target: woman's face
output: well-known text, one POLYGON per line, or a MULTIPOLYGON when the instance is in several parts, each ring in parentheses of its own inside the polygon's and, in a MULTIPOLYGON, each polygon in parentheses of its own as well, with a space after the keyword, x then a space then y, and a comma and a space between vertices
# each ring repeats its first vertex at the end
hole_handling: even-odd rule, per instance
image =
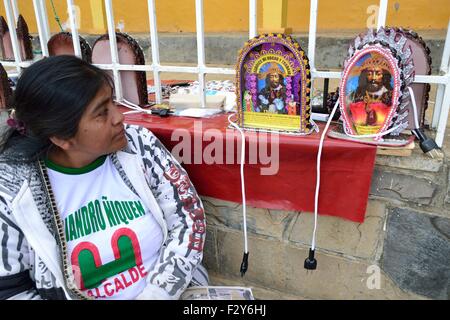
POLYGON ((81 118, 76 135, 72 139, 72 145, 77 152, 85 155, 90 156, 94 159, 107 154, 120 150, 126 146, 127 142, 123 123, 124 117, 115 104, 112 98, 112 90, 110 86, 104 85, 99 91, 93 100, 87 107, 81 118))

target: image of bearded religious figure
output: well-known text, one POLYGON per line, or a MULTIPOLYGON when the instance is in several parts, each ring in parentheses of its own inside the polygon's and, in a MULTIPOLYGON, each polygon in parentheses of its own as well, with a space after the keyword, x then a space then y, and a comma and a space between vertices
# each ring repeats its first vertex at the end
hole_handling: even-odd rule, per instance
POLYGON ((265 72, 261 73, 259 76, 260 79, 265 79, 265 86, 258 92, 259 110, 261 112, 266 112, 282 114, 287 114, 288 112, 285 104, 286 94, 286 88, 284 83, 284 79, 285 75, 280 69, 277 64, 272 62, 268 67, 265 72))
POLYGON ((374 57, 372 56, 364 61, 361 66, 361 72, 359 76, 357 89, 349 94, 349 99, 353 102, 349 104, 350 111, 354 124, 358 126, 382 126, 386 119, 392 107, 392 93, 393 89, 391 83, 391 73, 388 62, 382 57, 374 57))

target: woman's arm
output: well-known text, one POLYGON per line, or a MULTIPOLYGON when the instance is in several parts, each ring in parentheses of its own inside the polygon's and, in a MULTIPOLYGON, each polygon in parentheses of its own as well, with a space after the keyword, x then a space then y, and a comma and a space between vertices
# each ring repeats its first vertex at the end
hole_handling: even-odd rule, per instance
POLYGON ((10 203, 0 195, 0 241, 1 245, 0 254, 0 299, 18 299, 23 300, 36 299, 40 299, 30 275, 29 254, 27 242, 22 232, 15 223, 10 210, 10 203))
POLYGON ((148 280, 149 284, 146 290, 148 296, 144 298, 178 299, 189 284, 196 268, 201 262, 203 255, 203 247, 205 239, 206 224, 203 206, 199 197, 186 172, 156 137, 148 130, 141 128, 138 140, 146 171, 146 178, 155 197, 162 210, 168 226, 168 238, 160 253, 160 257, 155 266, 149 273, 148 280))

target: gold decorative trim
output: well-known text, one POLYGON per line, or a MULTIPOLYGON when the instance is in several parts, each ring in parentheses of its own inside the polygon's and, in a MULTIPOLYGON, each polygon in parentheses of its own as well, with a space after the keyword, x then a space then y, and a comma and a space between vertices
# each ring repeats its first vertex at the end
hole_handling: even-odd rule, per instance
POLYGON ((244 60, 254 47, 267 43, 278 43, 288 48, 290 52, 300 64, 300 70, 294 70, 300 72, 302 81, 299 95, 300 97, 300 111, 301 119, 299 129, 300 132, 304 133, 308 133, 311 131, 310 116, 311 111, 310 104, 310 97, 311 77, 308 57, 300 46, 299 43, 289 36, 278 33, 276 34, 270 33, 256 36, 245 43, 243 48, 238 51, 238 58, 236 66, 236 95, 238 112, 237 115, 238 126, 245 127, 244 115, 241 92, 242 92, 241 85, 242 87, 241 79, 244 60))

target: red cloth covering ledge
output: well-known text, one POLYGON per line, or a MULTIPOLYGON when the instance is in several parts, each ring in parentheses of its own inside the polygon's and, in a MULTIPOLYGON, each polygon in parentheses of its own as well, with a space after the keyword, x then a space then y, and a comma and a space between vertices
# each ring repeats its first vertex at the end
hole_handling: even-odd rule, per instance
MULTIPOLYGON (((240 133, 236 130, 228 128, 227 115, 218 115, 208 118, 199 119, 173 116, 162 118, 152 115, 130 114, 125 117, 125 123, 141 125, 151 130, 173 154, 173 147, 185 140, 191 142, 190 155, 183 154, 183 158, 191 160, 183 164, 199 194, 233 202, 242 203, 238 146, 240 151, 240 133), (223 153, 223 162, 207 164, 202 156, 206 146, 214 143, 214 139, 205 139, 204 132, 214 133, 209 129, 216 129, 215 134, 219 135, 223 145, 219 152, 223 153), (227 154, 233 164, 227 164, 227 154), (178 136, 172 136, 176 128, 178 136), (187 137, 180 139, 180 134, 187 137), (198 161, 194 162, 196 156, 198 161)), ((246 146, 245 179, 247 204, 255 207, 281 210, 314 212, 314 197, 316 177, 316 160, 320 136, 320 132, 305 136, 279 135, 279 171, 274 175, 261 175, 261 168, 269 168, 271 164, 261 163, 259 156, 257 164, 249 164, 249 141, 262 138, 260 133, 246 131, 246 146)), ((376 147, 352 142, 326 138, 322 154, 320 195, 319 200, 319 214, 331 215, 362 223, 364 219, 375 159, 376 147)), ((270 154, 272 146, 268 145, 266 154, 270 154)), ((270 135, 266 134, 267 139, 270 144, 270 135)))

